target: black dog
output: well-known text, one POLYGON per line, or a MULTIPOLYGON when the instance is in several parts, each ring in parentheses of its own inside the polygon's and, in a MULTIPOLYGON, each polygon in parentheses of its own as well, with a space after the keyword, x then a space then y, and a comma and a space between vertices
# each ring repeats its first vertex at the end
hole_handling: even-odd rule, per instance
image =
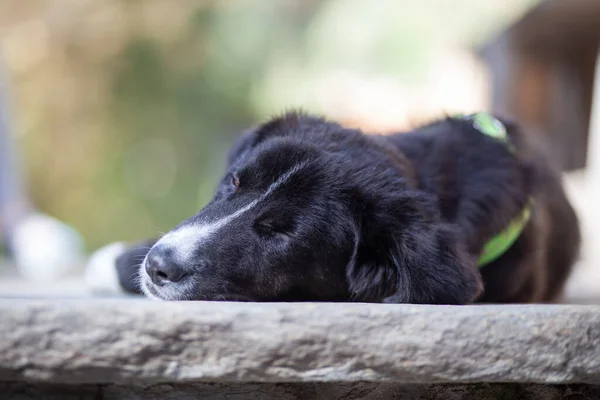
POLYGON ((314 301, 344 301, 447 304, 465 304, 473 302, 549 302, 557 299, 578 253, 580 237, 577 218, 565 195, 558 175, 540 151, 509 121, 492 120, 507 132, 507 141, 483 134, 471 118, 446 118, 411 132, 391 135, 368 135, 319 118, 297 113, 288 113, 244 134, 230 153, 229 167, 212 200, 204 209, 157 241, 131 247, 120 247, 116 261, 120 285, 131 292, 143 291, 148 297, 169 300, 314 301), (480 261, 487 243, 522 215, 525 209, 529 213, 507 247, 482 266, 480 261))

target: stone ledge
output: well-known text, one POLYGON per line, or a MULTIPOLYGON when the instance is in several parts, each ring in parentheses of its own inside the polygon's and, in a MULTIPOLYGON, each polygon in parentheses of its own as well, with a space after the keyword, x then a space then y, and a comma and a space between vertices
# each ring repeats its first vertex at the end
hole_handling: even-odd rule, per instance
POLYGON ((429 383, 520 382, 554 384, 565 383, 600 384, 600 307, 563 305, 491 306, 435 306, 313 303, 291 304, 190 302, 172 303, 143 300, 20 300, 0 300, 0 381, 39 383, 97 384, 108 383, 128 385, 138 384, 210 382, 337 382, 360 381, 404 383, 429 383))

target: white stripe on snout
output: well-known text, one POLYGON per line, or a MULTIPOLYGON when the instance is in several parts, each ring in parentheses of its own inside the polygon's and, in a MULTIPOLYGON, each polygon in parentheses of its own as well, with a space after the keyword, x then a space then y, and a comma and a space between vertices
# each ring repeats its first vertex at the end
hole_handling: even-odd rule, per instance
POLYGON ((222 228, 235 219, 253 208, 260 202, 264 200, 274 191, 283 184, 287 182, 292 176, 303 168, 307 164, 304 162, 294 166, 275 181, 268 188, 262 195, 245 206, 231 214, 220 219, 209 223, 190 226, 186 226, 175 231, 170 232, 158 241, 155 245, 165 245, 171 248, 175 252, 175 256, 184 262, 193 256, 194 248, 201 242, 206 240, 222 228))
POLYGON ((223 227, 236 218, 252 208, 260 201, 257 199, 247 205, 232 214, 221 219, 208 224, 187 226, 169 233, 162 238, 156 245, 161 244, 171 248, 175 251, 176 257, 184 260, 192 256, 194 248, 196 247, 197 243, 207 239, 223 227))

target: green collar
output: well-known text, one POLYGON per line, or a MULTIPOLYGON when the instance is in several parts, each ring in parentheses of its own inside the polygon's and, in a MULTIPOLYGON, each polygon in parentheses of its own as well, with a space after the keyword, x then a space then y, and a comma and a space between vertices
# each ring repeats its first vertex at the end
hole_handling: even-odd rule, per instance
MULTIPOLYGON (((494 261, 504 254, 514 243, 523 231, 531 216, 532 200, 519 215, 509 223, 507 227, 501 232, 488 241, 484 247, 478 259, 478 265, 482 267, 494 261)), ((470 115, 459 115, 458 118, 472 122, 474 128, 483 134, 505 142, 511 152, 516 151, 510 140, 505 126, 497 119, 488 113, 482 112, 470 115)))
POLYGON ((530 218, 531 214, 531 204, 528 204, 523 210, 520 215, 511 221, 505 230, 495 236, 486 243, 478 259, 478 265, 482 267, 497 259, 507 251, 514 243, 518 238, 522 232, 530 218))

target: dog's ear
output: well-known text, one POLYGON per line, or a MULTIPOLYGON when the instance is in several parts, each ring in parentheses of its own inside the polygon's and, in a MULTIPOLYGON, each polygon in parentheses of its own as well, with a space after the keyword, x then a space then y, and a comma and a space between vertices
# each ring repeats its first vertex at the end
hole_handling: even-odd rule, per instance
POLYGON ((228 156, 228 165, 231 165, 246 154, 260 143, 271 137, 292 135, 296 132, 299 125, 303 122, 308 122, 316 119, 306 115, 298 111, 290 111, 282 115, 274 118, 254 128, 243 132, 231 149, 228 156))
POLYGON ((352 300, 359 301, 401 303, 442 304, 467 304, 473 302, 482 292, 482 281, 474 259, 464 251, 459 237, 450 225, 441 222, 430 200, 421 193, 407 191, 400 196, 390 199, 380 199, 372 205, 364 204, 358 215, 356 242, 354 255, 347 269, 347 277, 352 300))
POLYGON ((258 142, 259 137, 256 129, 250 129, 242 133, 233 145, 229 151, 227 160, 229 166, 233 165, 236 161, 244 157, 258 142))

